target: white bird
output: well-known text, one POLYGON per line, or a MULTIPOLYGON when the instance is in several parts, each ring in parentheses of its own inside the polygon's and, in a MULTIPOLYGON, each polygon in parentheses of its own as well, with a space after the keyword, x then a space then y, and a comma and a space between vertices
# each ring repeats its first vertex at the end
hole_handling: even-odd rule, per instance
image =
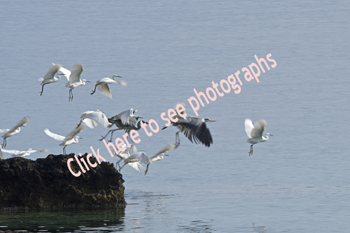
POLYGON ((0 150, 3 152, 12 154, 12 157, 24 157, 28 156, 32 153, 39 152, 45 152, 49 151, 47 149, 39 150, 34 150, 31 148, 30 148, 26 151, 10 150, 2 149, 0 145, 0 150))
POLYGON ((23 127, 28 123, 29 119, 29 117, 25 117, 13 127, 10 129, 0 129, 0 133, 3 133, 2 138, 3 136, 3 141, 2 148, 5 148, 6 146, 6 138, 13 136, 17 134, 21 131, 21 127, 23 127))
POLYGON ((116 82, 115 77, 120 77, 122 76, 114 75, 113 74, 112 78, 106 77, 101 79, 97 81, 96 82, 95 87, 91 94, 91 95, 95 93, 96 89, 97 88, 102 94, 107 96, 111 98, 112 100, 112 95, 110 89, 108 85, 109 84, 117 83, 123 86, 125 86, 128 84, 124 81, 117 81, 116 82))
POLYGON ((169 156, 165 154, 164 153, 174 149, 178 147, 174 144, 169 144, 162 149, 157 153, 150 157, 147 156, 145 152, 138 152, 135 145, 133 144, 128 152, 129 153, 129 157, 126 159, 124 159, 124 165, 118 170, 120 171, 126 164, 140 162, 138 163, 142 163, 146 165, 145 175, 146 175, 148 171, 149 165, 154 163, 155 162, 163 159, 165 155, 166 156, 169 156))
POLYGON ((245 130, 248 137, 247 143, 251 143, 249 154, 249 156, 253 154, 253 145, 258 143, 267 141, 269 138, 269 136, 274 136, 266 132, 265 138, 263 135, 263 131, 265 130, 266 125, 266 121, 262 119, 255 122, 253 126, 252 120, 249 119, 245 119, 245 130))
POLYGON ((75 144, 79 142, 79 139, 83 139, 81 137, 77 136, 76 135, 82 131, 85 127, 85 124, 81 124, 73 130, 65 137, 61 135, 56 134, 49 131, 50 130, 46 128, 44 131, 47 135, 55 139, 56 140, 61 141, 63 142, 59 145, 62 146, 63 146, 63 154, 66 154, 66 149, 65 151, 66 146, 70 145, 71 144, 75 144))
POLYGON ((121 159, 116 163, 118 169, 119 166, 119 171, 123 168, 118 164, 122 161, 124 161, 124 163, 123 167, 127 164, 136 170, 140 172, 144 170, 145 169, 141 164, 137 158, 130 158, 131 155, 137 153, 137 150, 135 145, 133 143, 129 148, 128 146, 127 148, 125 143, 122 147, 123 148, 125 148, 125 150, 118 153, 114 153, 121 159))
POLYGON ((40 97, 42 95, 44 90, 44 86, 47 84, 54 83, 60 80, 60 76, 59 78, 58 73, 59 70, 62 66, 59 64, 52 63, 52 65, 53 65, 45 75, 43 78, 39 78, 38 81, 40 81, 42 86, 42 89, 40 93, 40 97))
POLYGON ((109 122, 107 117, 106 116, 102 111, 98 110, 94 111, 89 111, 83 112, 80 118, 80 122, 77 127, 79 127, 82 122, 83 122, 90 128, 94 128, 99 124, 106 128, 110 128, 113 124, 109 122))
POLYGON ((73 99, 73 95, 72 90, 77 87, 85 85, 87 81, 86 79, 82 79, 80 78, 81 74, 83 71, 83 67, 81 63, 75 63, 73 66, 73 67, 72 71, 69 71, 69 70, 62 67, 59 70, 59 74, 57 75, 62 75, 66 77, 68 81, 66 85, 66 87, 70 88, 69 93, 69 101, 72 101, 73 99))

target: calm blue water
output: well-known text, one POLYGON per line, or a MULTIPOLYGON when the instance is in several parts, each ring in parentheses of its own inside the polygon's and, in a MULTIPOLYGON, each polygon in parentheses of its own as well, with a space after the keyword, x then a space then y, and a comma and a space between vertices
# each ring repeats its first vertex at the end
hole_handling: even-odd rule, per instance
MULTIPOLYGON (((43 130, 47 128, 56 133, 66 135, 75 127, 83 111, 100 109, 110 116, 130 108, 138 109, 138 113, 147 120, 155 119, 161 127, 166 123, 159 116, 179 102, 185 102, 188 115, 194 115, 186 99, 194 95, 193 89, 202 91, 255 61, 254 55, 265 58, 270 52, 277 63, 276 67, 259 76, 260 82, 242 80, 241 94, 231 92, 199 109, 199 116, 217 120, 208 124, 215 143, 209 148, 191 143, 181 134, 181 146, 165 159, 152 165, 146 177, 127 166, 122 170, 128 207, 120 210, 56 213, 0 213, 0 229, 57 230, 148 232, 259 232, 279 233, 284 232, 348 232, 350 225, 349 144, 346 134, 349 130, 349 75, 350 4, 346 1, 331 3, 327 1, 262 2, 202 1, 150 2, 101 1, 97 2, 75 1, 46 2, 40 1, 0 1, 0 72, 0 128, 10 128, 24 116, 29 115, 31 120, 21 133, 7 140, 7 149, 48 148, 51 154, 63 153, 58 141, 48 137, 43 130), (52 62, 61 64, 70 70, 75 62, 81 62, 85 68, 82 77, 93 82, 73 90, 75 101, 69 102, 65 79, 45 87, 43 96, 38 96, 41 88, 37 80, 47 72, 52 62), (249 147, 243 124, 245 118, 266 119, 268 132, 274 135, 269 141, 254 146, 254 156, 248 156, 249 147), (97 92, 91 96, 95 81, 114 74, 122 75, 128 86, 111 85, 113 100, 97 92), (67 222, 62 216, 72 216, 67 222)), ((98 139, 107 132, 100 126, 93 130, 87 128, 81 133, 82 141, 67 147, 67 153, 90 153, 90 145, 109 161, 116 162, 98 139)), ((176 128, 170 128, 150 137, 141 131, 138 149, 151 155, 169 143, 174 142, 176 128)), ((48 154, 31 154, 30 159, 45 158, 48 154)))

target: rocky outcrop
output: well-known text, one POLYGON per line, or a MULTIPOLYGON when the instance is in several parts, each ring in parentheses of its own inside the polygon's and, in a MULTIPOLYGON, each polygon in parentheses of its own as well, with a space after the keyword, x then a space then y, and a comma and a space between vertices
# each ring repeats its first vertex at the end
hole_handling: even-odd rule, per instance
MULTIPOLYGON (((0 160, 0 210, 13 209, 55 209, 78 208, 102 207, 125 206, 124 189, 122 176, 114 167, 112 163, 104 162, 77 177, 73 176, 67 167, 67 160, 74 157, 74 154, 66 155, 50 155, 43 159, 38 159, 34 161, 29 159, 19 157, 0 160)), ((78 172, 79 166, 75 163, 71 163, 72 169, 78 172)), ((90 158, 91 163, 97 162, 94 157, 90 158)), ((83 157, 87 157, 86 153, 83 157)))

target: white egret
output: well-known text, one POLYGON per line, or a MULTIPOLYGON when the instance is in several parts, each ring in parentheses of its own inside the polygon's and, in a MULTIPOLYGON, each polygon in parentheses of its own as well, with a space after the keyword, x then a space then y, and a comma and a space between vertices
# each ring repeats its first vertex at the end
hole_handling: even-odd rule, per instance
POLYGON ((112 137, 114 132, 118 130, 125 130, 126 133, 130 132, 130 130, 137 130, 141 129, 141 123, 143 123, 147 124, 149 123, 142 120, 139 121, 140 118, 143 118, 134 114, 138 111, 136 110, 131 109, 133 108, 130 109, 122 112, 110 118, 108 118, 109 122, 116 125, 118 129, 113 129, 108 131, 106 135, 100 139, 100 141, 106 138, 109 133, 111 133, 110 140, 108 141, 112 141, 112 137))
POLYGON ((39 150, 34 150, 31 148, 30 148, 26 151, 10 150, 2 149, 0 146, 0 150, 2 150, 2 152, 8 153, 12 154, 12 157, 24 157, 28 156, 32 153, 40 152, 40 153, 49 151, 47 149, 39 150))
POLYGON ((141 165, 141 164, 137 158, 129 158, 131 154, 133 154, 137 152, 136 146, 132 144, 130 147, 126 147, 126 144, 125 144, 121 147, 124 148, 125 148, 125 150, 118 153, 114 153, 121 159, 116 163, 118 169, 119 166, 119 171, 123 168, 118 164, 122 161, 124 161, 124 163, 123 167, 127 164, 136 170, 140 172, 146 169, 141 165))
POLYGON ((155 162, 163 159, 165 155, 166 156, 169 156, 165 154, 164 153, 174 149, 178 147, 174 145, 176 144, 169 144, 162 149, 157 153, 150 157, 147 156, 145 152, 138 152, 135 145, 133 144, 128 152, 129 153, 129 157, 125 160, 124 158, 124 165, 118 170, 120 171, 126 164, 138 162, 142 163, 146 165, 145 175, 146 175, 148 171, 149 165, 154 163, 155 162))
POLYGON ((90 128, 94 128, 99 124, 106 128, 110 128, 113 124, 109 122, 107 117, 106 116, 102 111, 98 110, 94 111, 89 111, 83 112, 80 118, 80 122, 77 127, 79 127, 82 122, 83 122, 90 128))
POLYGON ((62 66, 59 64, 52 63, 52 65, 53 65, 45 75, 43 78, 39 78, 38 81, 41 81, 42 89, 40 93, 40 97, 42 95, 44 90, 44 86, 47 84, 54 83, 60 80, 60 76, 59 78, 58 73, 59 70, 62 66))
POLYGON ((17 134, 21 131, 21 127, 23 127, 28 123, 29 119, 29 117, 25 117, 13 127, 10 129, 0 129, 0 133, 3 133, 2 138, 3 136, 3 141, 2 148, 5 148, 6 146, 6 138, 13 136, 17 134))
POLYGON ((117 81, 116 82, 115 77, 120 77, 122 76, 114 75, 113 74, 112 78, 106 77, 101 79, 97 81, 96 82, 95 87, 91 94, 92 95, 95 93, 96 89, 97 88, 102 94, 107 96, 111 98, 112 100, 112 95, 110 89, 108 85, 109 84, 117 83, 123 86, 125 86, 128 84, 124 81, 117 81))
POLYGON ((249 156, 253 154, 253 145, 258 143, 267 141, 269 138, 269 136, 273 136, 267 132, 264 138, 263 133, 263 132, 265 129, 266 125, 266 121, 262 119, 255 122, 253 126, 252 120, 248 119, 245 119, 245 129, 246 133, 249 138, 246 142, 251 143, 249 154, 249 156))
POLYGON ((59 75, 62 75, 66 77, 68 81, 66 85, 66 87, 70 88, 69 93, 69 101, 72 101, 73 99, 73 95, 72 90, 77 87, 85 85, 87 81, 86 79, 82 79, 80 78, 81 74, 83 71, 83 67, 81 63, 75 63, 73 66, 73 67, 72 71, 69 71, 69 70, 62 67, 59 70, 59 75))
POLYGON ((83 124, 81 124, 73 130, 66 136, 64 138, 64 136, 53 133, 46 128, 44 131, 47 135, 55 139, 56 140, 61 141, 63 142, 59 145, 62 146, 63 146, 63 154, 66 154, 66 149, 65 151, 66 146, 70 145, 71 144, 75 144, 79 142, 79 139, 83 139, 81 137, 77 136, 76 135, 82 131, 85 127, 86 126, 85 123, 83 124))

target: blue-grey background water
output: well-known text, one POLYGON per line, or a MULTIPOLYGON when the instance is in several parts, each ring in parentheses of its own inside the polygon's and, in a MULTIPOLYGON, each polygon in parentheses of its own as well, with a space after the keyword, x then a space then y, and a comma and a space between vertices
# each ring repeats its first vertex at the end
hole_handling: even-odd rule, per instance
MULTIPOLYGON (((161 127, 166 123, 159 116, 179 102, 185 102, 188 115, 194 115, 186 99, 194 95, 193 89, 202 91, 255 61, 254 55, 265 58, 270 52, 277 63, 276 67, 260 75, 260 83, 243 81, 241 94, 231 92, 199 109, 199 116, 215 119, 216 123, 208 123, 214 142, 210 148, 190 143, 181 133, 181 147, 169 153, 169 157, 152 165, 146 176, 127 166, 122 170, 127 204, 125 210, 110 210, 105 212, 29 213, 1 213, 0 229, 55 230, 101 230, 138 232, 348 232, 350 227, 349 139, 346 135, 349 130, 349 75, 350 3, 346 1, 331 2, 327 1, 267 1, 263 2, 249 1, 157 1, 153 2, 135 1, 0 1, 0 10, 0 72, 0 128, 11 128, 24 116, 30 116, 30 121, 20 134, 7 139, 7 149, 48 148, 51 154, 63 153, 59 143, 46 135, 43 130, 47 128, 56 133, 66 135, 75 127, 83 111, 100 109, 110 116, 133 107, 146 120, 155 119, 161 127), (75 62, 81 62, 84 67, 82 77, 92 82, 73 90, 74 100, 68 103, 68 90, 65 86, 66 80, 45 86, 43 97, 39 95, 41 88, 37 80, 47 72, 52 62, 61 64, 70 70, 75 62), (244 118, 266 119, 268 132, 274 135, 269 141, 254 146, 254 155, 248 156, 249 147, 244 129, 244 118), (113 75, 121 75, 128 86, 111 85, 113 100, 97 92, 90 96, 96 80, 113 75)), ((100 126, 92 130, 87 127, 80 135, 83 139, 78 143, 67 147, 67 153, 90 153, 90 145, 111 162, 116 162, 117 158, 111 158, 102 142, 97 141, 107 130, 100 126)), ((141 130, 138 149, 151 155, 175 139, 176 128, 172 127, 149 137, 141 130)), ((48 153, 36 153, 27 158, 33 159, 46 157, 48 153)), ((119 132, 114 135, 120 137, 123 133, 119 132)))

